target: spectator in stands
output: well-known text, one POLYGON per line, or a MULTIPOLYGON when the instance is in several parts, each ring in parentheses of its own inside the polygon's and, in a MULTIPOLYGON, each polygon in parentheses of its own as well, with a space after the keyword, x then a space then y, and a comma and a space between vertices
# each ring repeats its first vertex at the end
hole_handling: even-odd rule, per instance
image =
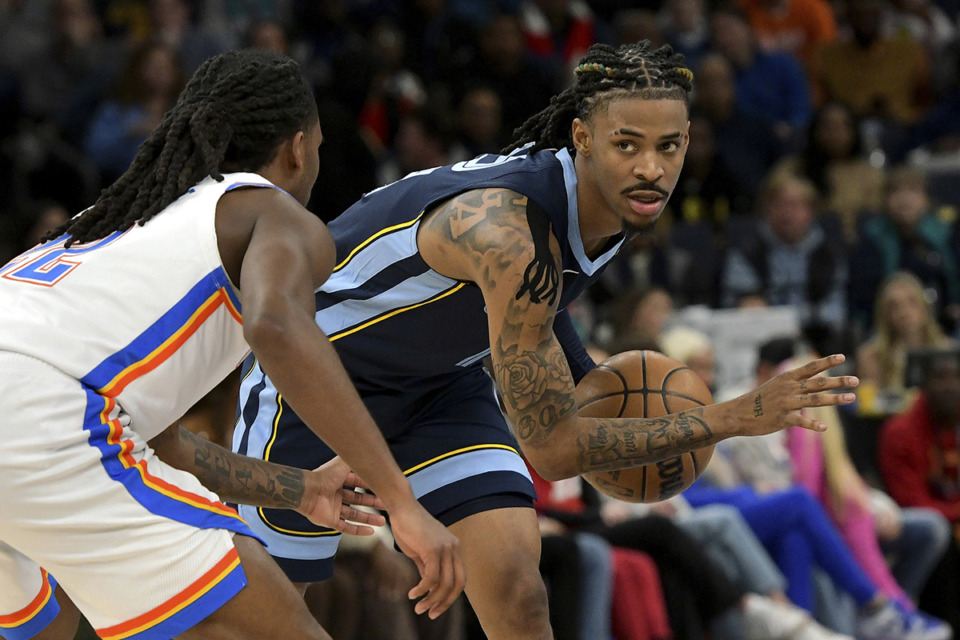
POLYGON ((667 0, 663 5, 661 11, 665 24, 664 32, 667 42, 673 46, 674 50, 684 55, 690 68, 695 68, 699 65, 701 57, 710 49, 710 28, 704 0, 667 0))
POLYGON ((453 157, 462 160, 469 159, 483 153, 499 153, 506 143, 508 136, 503 126, 502 101, 498 93, 488 85, 470 82, 463 85, 455 109, 455 137, 453 157))
POLYGON ((597 18, 585 0, 524 0, 520 5, 519 12, 527 51, 550 64, 552 78, 561 83, 591 45, 597 42, 610 42, 612 36, 603 22, 597 18))
POLYGON ((503 128, 510 133, 523 124, 526 119, 548 105, 553 91, 553 82, 543 62, 538 60, 526 50, 522 28, 518 17, 508 13, 495 13, 479 32, 475 56, 459 63, 451 80, 459 82, 466 78, 489 85, 499 94, 502 102, 503 128))
POLYGON ((805 132, 812 113, 812 104, 808 79, 799 61, 790 54, 779 51, 765 51, 759 47, 754 31, 742 11, 733 4, 722 4, 711 12, 711 40, 715 48, 729 59, 734 68, 738 107, 750 114, 764 117, 773 122, 775 131, 787 149, 797 148, 805 132))
MULTIPOLYGON (((809 458, 808 452, 788 449, 785 434, 773 434, 748 443, 736 438, 721 442, 703 476, 685 494, 692 505, 727 504, 738 508, 753 531, 773 556, 788 580, 787 595, 802 608, 813 610, 813 566, 825 572, 838 587, 854 599, 858 608, 858 637, 951 638, 950 630, 944 623, 919 612, 892 575, 881 552, 871 514, 846 499, 863 483, 856 474, 844 476, 844 481, 859 481, 844 487, 843 506, 826 504, 826 488, 822 483, 824 466, 809 458), (869 620, 869 612, 886 607, 889 618, 882 633, 877 631, 869 620), (800 478, 817 488, 814 494, 795 477, 794 458, 805 462, 800 478), (842 527, 827 513, 832 507, 834 516, 842 516, 842 527)), ((897 548, 913 552, 910 575, 922 583, 942 549, 943 533, 937 527, 943 524, 926 513, 910 517, 910 540, 923 539, 922 549, 897 548)), ((679 327, 665 333, 661 342, 665 353, 700 371, 708 362, 712 348, 707 337, 693 330, 679 327)), ((784 354, 784 350, 763 347, 758 373, 774 375, 782 371, 786 364, 766 362, 770 353, 784 354)), ((831 472, 851 472, 853 467, 840 464, 844 449, 830 447, 831 472)), ((839 419, 824 415, 835 432, 839 433, 839 419)), ((905 528, 890 532, 895 539, 907 534, 905 528)), ((837 623, 832 612, 826 617, 837 623)))
POLYGON ((702 57, 699 68, 695 69, 696 85, 694 107, 710 120, 714 130, 717 150, 721 161, 735 178, 737 186, 751 199, 755 198, 767 173, 783 153, 782 143, 775 134, 772 123, 763 116, 748 114, 738 102, 734 70, 730 62, 723 56, 717 53, 709 53, 702 57))
POLYGON ((847 271, 846 256, 842 246, 817 218, 817 194, 815 188, 807 179, 775 173, 767 182, 758 204, 762 217, 740 237, 731 239, 721 277, 720 305, 728 308, 740 306, 746 298, 758 297, 770 305, 790 305, 796 308, 805 331, 818 336, 817 350, 824 352, 841 345, 844 338, 843 328, 847 315, 846 299, 847 271))
POLYGON ((903 411, 914 398, 907 386, 906 373, 907 354, 913 350, 950 348, 957 346, 956 341, 945 335, 935 316, 932 306, 926 298, 923 283, 914 275, 905 271, 896 271, 884 279, 876 296, 872 335, 858 348, 856 356, 856 372, 861 381, 858 390, 858 408, 861 413, 869 415, 883 415, 903 411))
POLYGON ((834 40, 837 33, 837 23, 831 4, 824 0, 740 0, 742 6, 757 35, 762 48, 769 51, 779 51, 793 55, 808 69, 818 48, 834 40))
POLYGON ((953 542, 930 580, 930 586, 921 597, 921 603, 932 613, 945 617, 956 629, 960 627, 960 526, 960 418, 960 348, 934 349, 922 351, 916 362, 918 383, 923 391, 908 410, 886 421, 880 433, 878 447, 878 462, 887 491, 901 506, 920 506, 936 509, 948 519, 953 527, 953 542))
POLYGON ((36 122, 53 125, 59 135, 71 143, 78 143, 97 102, 115 76, 119 61, 123 59, 117 43, 105 39, 103 25, 91 0, 55 0, 48 4, 50 29, 42 47, 32 55, 24 58, 17 70, 20 92, 20 104, 25 114, 36 122))
POLYGON ((453 127, 451 116, 440 103, 431 103, 409 111, 401 116, 391 152, 381 164, 378 173, 378 182, 382 185, 398 180, 411 172, 428 169, 449 163, 453 136, 453 127))
POLYGON ((149 0, 149 8, 152 38, 164 42, 175 50, 185 76, 189 77, 206 59, 229 49, 232 45, 232 34, 224 34, 205 29, 197 25, 190 3, 186 0, 149 0))
POLYGON ((127 169, 141 145, 160 122, 183 88, 185 81, 174 51, 170 46, 158 41, 148 41, 137 46, 128 59, 110 95, 102 102, 93 116, 84 144, 84 151, 100 170, 102 185, 111 184, 127 169))
POLYGON ((771 171, 786 172, 807 178, 817 187, 825 212, 838 216, 844 235, 844 241, 849 245, 855 244, 862 212, 879 210, 882 202, 883 170, 867 162, 859 132, 859 123, 848 106, 836 101, 829 101, 817 108, 809 127, 806 141, 801 151, 784 157, 771 171))
POLYGON ((892 170, 887 175, 884 192, 884 205, 882 211, 864 222, 859 242, 851 257, 850 301, 853 320, 862 326, 869 327, 876 294, 884 278, 899 270, 911 272, 919 278, 925 289, 925 295, 933 305, 937 319, 949 334, 956 327, 960 300, 960 265, 951 242, 954 224, 939 217, 933 207, 928 194, 927 179, 921 170, 906 165, 892 170))
POLYGON ((884 35, 881 29, 882 17, 887 7, 886 0, 849 0, 846 4, 846 18, 852 32, 823 46, 817 59, 812 77, 821 100, 835 100, 848 105, 856 116, 876 129, 865 142, 869 151, 879 148, 891 162, 898 162, 905 151, 907 130, 923 113, 930 100, 930 61, 922 44, 909 38, 884 35))

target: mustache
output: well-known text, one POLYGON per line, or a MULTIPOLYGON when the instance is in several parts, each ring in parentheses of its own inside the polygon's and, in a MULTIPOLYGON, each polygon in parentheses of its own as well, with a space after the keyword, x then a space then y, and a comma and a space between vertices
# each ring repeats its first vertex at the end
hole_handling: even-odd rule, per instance
POLYGON ((625 189, 621 193, 625 195, 637 191, 653 191, 659 193, 665 197, 669 196, 669 192, 662 187, 654 183, 648 182, 641 182, 625 189))

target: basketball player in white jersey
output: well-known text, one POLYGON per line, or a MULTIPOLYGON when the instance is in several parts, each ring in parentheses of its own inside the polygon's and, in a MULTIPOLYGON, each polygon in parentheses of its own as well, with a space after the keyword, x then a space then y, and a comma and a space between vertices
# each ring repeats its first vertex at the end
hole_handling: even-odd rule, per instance
POLYGON ((325 226, 304 207, 319 171, 317 148, 322 138, 313 96, 293 60, 273 54, 247 49, 215 57, 202 66, 126 172, 92 207, 48 235, 47 241, 0 268, 0 504, 0 637, 10 640, 73 638, 80 610, 103 638, 330 639, 309 613, 301 597, 233 509, 222 503, 239 496, 209 492, 188 469, 216 488, 224 478, 242 488, 243 499, 269 507, 295 508, 321 525, 361 534, 366 528, 347 524, 344 517, 377 524, 350 506, 368 501, 340 487, 358 481, 341 462, 313 474, 247 459, 190 439, 183 431, 164 431, 253 351, 291 406, 367 483, 387 510, 398 545, 417 562, 423 579, 410 593, 418 612, 442 613, 463 589, 464 577, 457 539, 421 507, 314 318, 314 291, 332 271, 335 249, 325 226))

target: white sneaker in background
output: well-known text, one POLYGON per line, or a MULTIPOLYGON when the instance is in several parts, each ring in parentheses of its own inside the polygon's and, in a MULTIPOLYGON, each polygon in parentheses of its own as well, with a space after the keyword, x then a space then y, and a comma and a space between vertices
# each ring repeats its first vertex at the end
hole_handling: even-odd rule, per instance
POLYGON ((917 611, 907 611, 898 603, 890 601, 869 614, 860 616, 857 625, 857 635, 860 640, 951 640, 953 633, 949 625, 945 622, 917 611))

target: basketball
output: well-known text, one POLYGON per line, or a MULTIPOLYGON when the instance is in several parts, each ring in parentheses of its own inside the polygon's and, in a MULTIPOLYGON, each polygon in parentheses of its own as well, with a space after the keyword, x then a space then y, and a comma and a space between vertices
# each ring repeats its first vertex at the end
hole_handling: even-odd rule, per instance
MULTIPOLYGON (((625 351, 606 359, 584 377, 576 387, 580 416, 611 418, 654 418, 713 403, 712 395, 705 383, 688 366, 657 351, 625 351)), ((655 463, 621 470, 583 473, 584 479, 605 495, 624 501, 649 503, 667 499, 685 490, 698 478, 712 457, 714 448, 713 444, 655 463)))

